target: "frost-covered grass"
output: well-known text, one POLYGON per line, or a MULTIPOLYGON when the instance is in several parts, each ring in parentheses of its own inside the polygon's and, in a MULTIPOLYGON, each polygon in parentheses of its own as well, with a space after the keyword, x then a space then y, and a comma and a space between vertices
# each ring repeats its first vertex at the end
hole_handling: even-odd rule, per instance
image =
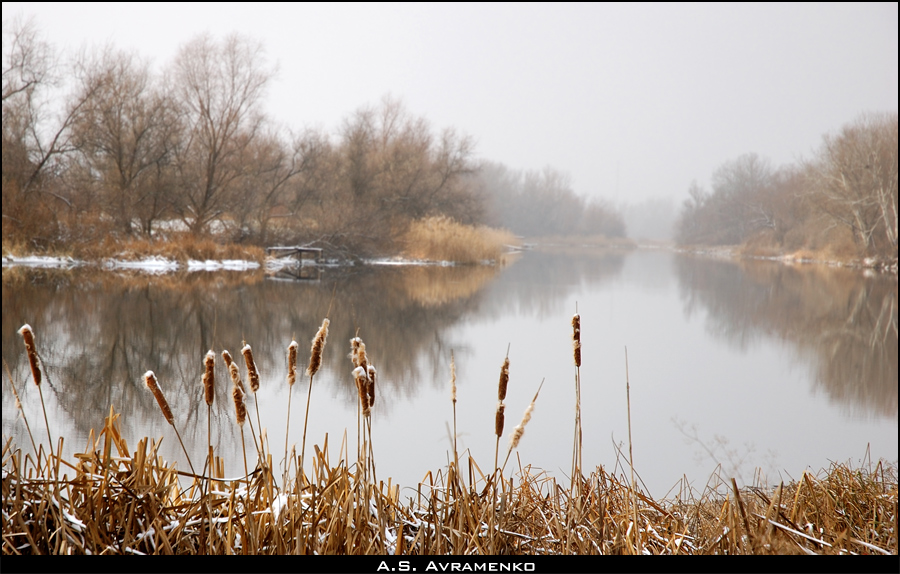
MULTIPOLYGON (((716 472, 700 490, 686 483, 663 499, 654 499, 627 477, 623 460, 612 473, 602 467, 561 479, 526 465, 508 472, 481 466, 464 453, 450 452, 446 468, 425 471, 418 487, 402 493, 389 477, 376 480, 373 450, 366 448, 366 419, 357 417, 363 439, 362 449, 342 443, 337 461, 329 458, 328 438, 310 450, 305 465, 292 450, 288 471, 276 476, 271 466, 282 454, 268 452, 268 440, 244 453, 251 460, 246 475, 225 477, 220 457, 203 467, 203 475, 185 472, 158 456, 160 441, 143 438, 131 449, 122 436, 120 416, 111 409, 101 430, 74 460, 61 460, 62 439, 50 449, 34 441, 23 447, 7 439, 2 449, 2 554, 381 554, 418 555, 479 554, 897 554, 897 463, 875 462, 859 468, 837 463, 817 473, 805 473, 789 484, 759 484, 739 489, 735 481, 716 472)), ((235 410, 220 400, 218 419, 233 421, 235 410)), ((360 339, 354 339, 354 365, 368 356, 360 339)), ((243 386, 234 362, 230 381, 219 384, 243 386)), ((249 416, 249 442, 256 444, 258 430, 249 416)), ((344 352, 346 348, 329 349, 323 335, 324 352, 344 352)), ((561 439, 560 448, 571 448, 568 437, 561 439)), ((375 397, 360 390, 360 402, 375 397)), ((9 380, 13 392, 24 381, 9 380)))

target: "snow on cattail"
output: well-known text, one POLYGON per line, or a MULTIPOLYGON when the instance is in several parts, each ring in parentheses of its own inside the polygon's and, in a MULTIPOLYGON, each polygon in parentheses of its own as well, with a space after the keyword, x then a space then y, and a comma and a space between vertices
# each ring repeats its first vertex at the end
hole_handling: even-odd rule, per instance
POLYGON ((249 344, 245 344, 241 351, 242 354, 245 360, 251 391, 255 394, 258 390, 260 385, 259 380, 259 374, 253 357, 251 348, 249 344))
POLYGON ((368 401, 370 408, 374 407, 375 397, 376 368, 372 364, 368 364, 368 378, 367 389, 368 401))
POLYGON ((211 350, 209 350, 205 357, 204 363, 205 371, 202 377, 202 382, 204 389, 204 395, 206 404, 210 406, 213 404, 215 392, 215 378, 214 371, 215 353, 211 350))
POLYGON ((298 344, 293 338, 288 348, 288 381, 290 388, 296 383, 296 371, 298 347, 298 344))
POLYGON ((35 384, 39 386, 42 381, 42 374, 39 366, 38 357, 35 345, 33 331, 29 324, 25 324, 20 328, 18 332, 23 338, 33 378, 35 384))
POLYGON ((352 373, 356 382, 360 402, 364 416, 369 416, 370 412, 370 408, 368 398, 368 377, 365 369, 361 366, 355 368, 352 373))
POLYGON ((321 366, 322 360, 322 355, 326 341, 330 322, 328 318, 324 318, 321 326, 312 342, 310 361, 307 370, 307 376, 311 377, 315 375, 321 366))
POLYGON ((574 351, 574 360, 576 367, 581 367, 581 344, 580 321, 580 315, 576 313, 572 319, 574 351))
POLYGON ((170 408, 158 383, 157 377, 152 370, 148 370, 144 375, 145 384, 155 397, 167 422, 174 427, 174 418, 170 408))
POLYGON ((227 350, 223 350, 222 355, 227 366, 234 386, 239 387, 243 394, 245 390, 242 381, 240 377, 239 370, 231 355, 227 350))

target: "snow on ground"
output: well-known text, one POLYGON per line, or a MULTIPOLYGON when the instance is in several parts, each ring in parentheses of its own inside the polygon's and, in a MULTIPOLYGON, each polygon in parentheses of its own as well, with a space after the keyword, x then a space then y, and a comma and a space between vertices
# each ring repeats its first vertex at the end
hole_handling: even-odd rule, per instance
POLYGON ((38 268, 60 268, 64 269, 79 266, 82 262, 66 257, 28 256, 24 257, 2 256, 2 267, 24 266, 38 268))

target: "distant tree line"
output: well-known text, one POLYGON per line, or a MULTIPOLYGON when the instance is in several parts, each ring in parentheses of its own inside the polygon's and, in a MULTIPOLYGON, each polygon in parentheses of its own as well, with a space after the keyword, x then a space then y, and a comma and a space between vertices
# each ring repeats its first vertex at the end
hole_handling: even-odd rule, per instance
POLYGON ((749 242, 759 246, 786 249, 826 249, 867 257, 897 258, 898 160, 898 115, 894 113, 864 113, 835 133, 827 134, 811 159, 774 169, 769 161, 754 154, 747 154, 723 164, 713 173, 709 192, 693 181, 688 190, 689 198, 684 202, 677 225, 677 240, 683 244, 723 245, 749 242))
POLYGON ((411 114, 398 99, 386 98, 376 106, 365 106, 346 117, 334 135, 317 130, 292 131, 265 114, 262 104, 273 74, 260 43, 235 34, 219 40, 203 34, 182 46, 173 61, 157 73, 140 56, 111 47, 83 51, 64 64, 31 22, 3 22, 2 149, 2 238, 38 248, 131 237, 153 237, 175 228, 197 236, 214 234, 227 241, 260 244, 313 242, 358 253, 386 250, 415 219, 440 215, 468 224, 491 222, 524 234, 575 232, 619 234, 605 205, 586 203, 572 192, 567 178, 551 170, 492 177, 501 167, 476 161, 473 139, 452 129, 435 130, 425 119, 411 114))

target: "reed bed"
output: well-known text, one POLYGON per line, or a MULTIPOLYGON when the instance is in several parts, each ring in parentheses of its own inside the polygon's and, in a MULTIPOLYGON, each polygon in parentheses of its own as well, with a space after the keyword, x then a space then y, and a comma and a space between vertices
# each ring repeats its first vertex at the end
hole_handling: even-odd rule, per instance
MULTIPOLYGON (((400 490, 396 483, 376 479, 370 435, 376 380, 361 339, 351 340, 353 374, 359 385, 363 447, 353 456, 346 440, 339 445, 337 460, 330 460, 327 434, 321 446, 313 446, 305 465, 293 449, 290 455, 293 474, 275 478, 266 440, 258 440, 256 464, 249 464, 245 451, 243 476, 225 477, 223 459, 212 454, 202 474, 182 470, 158 454, 160 441, 144 437, 131 450, 120 430, 120 415, 111 407, 101 429, 72 460, 62 460, 63 438, 51 449, 32 443, 36 453, 21 449, 9 438, 2 446, 2 554, 393 554, 397 555, 746 554, 897 554, 898 487, 896 463, 877 462, 858 469, 842 463, 776 486, 760 483, 739 489, 735 481, 716 472, 700 491, 685 483, 672 497, 655 500, 624 474, 597 467, 586 474, 580 470, 565 482, 511 458, 515 468, 505 476, 506 463, 484 471, 472 457, 454 450, 446 468, 427 472, 415 489, 400 490)), ((236 365, 225 351, 233 385, 234 407, 242 433, 246 416, 243 385, 236 365)), ((520 423, 510 435, 508 462, 532 414, 540 412, 539 386, 520 423)), ((326 320, 313 342, 311 366, 306 373, 312 378, 325 343, 326 320)), ((151 386, 167 421, 171 415, 157 382, 151 386)), ((456 409, 455 370, 451 376, 452 409, 456 409)), ((501 377, 500 400, 507 391, 501 377)), ((627 469, 627 461, 614 468, 627 469)))

